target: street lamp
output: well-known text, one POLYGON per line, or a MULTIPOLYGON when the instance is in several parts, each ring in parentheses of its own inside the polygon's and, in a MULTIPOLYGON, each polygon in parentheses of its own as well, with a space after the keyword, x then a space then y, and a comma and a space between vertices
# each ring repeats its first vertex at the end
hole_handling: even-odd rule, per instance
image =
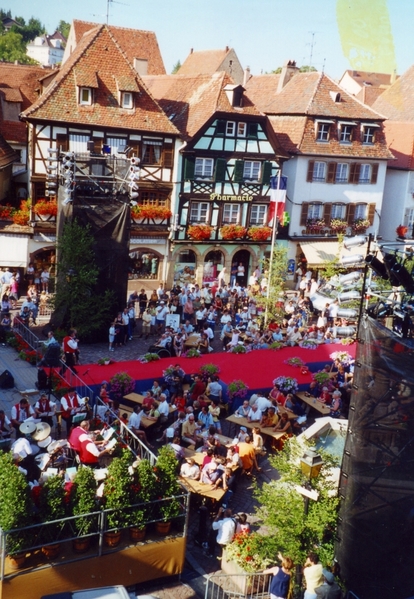
MULTIPOLYGON (((321 470, 323 464, 323 460, 321 456, 316 452, 314 448, 308 448, 300 460, 301 467, 302 473, 308 480, 310 485, 312 479, 317 477, 321 470)), ((305 502, 304 509, 305 517, 308 513, 309 503, 309 499, 317 500, 318 493, 314 491, 310 488, 307 493, 301 492, 305 497, 305 502)))

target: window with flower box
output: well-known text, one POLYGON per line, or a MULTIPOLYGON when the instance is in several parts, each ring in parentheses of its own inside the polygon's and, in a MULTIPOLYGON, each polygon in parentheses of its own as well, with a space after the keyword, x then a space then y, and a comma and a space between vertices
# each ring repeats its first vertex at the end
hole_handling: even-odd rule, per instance
POLYGON ((322 218, 323 208, 323 204, 321 203, 310 203, 308 206, 307 214, 307 218, 310 219, 318 219, 322 218))
POLYGON ((267 209, 267 205, 261 205, 252 205, 250 213, 250 224, 255 225, 261 225, 266 224, 267 209))
POLYGON ((333 203, 331 207, 331 211, 330 215, 331 219, 337 219, 344 220, 346 215, 346 205, 341 203, 333 203))
POLYGON ((190 223, 200 223, 204 224, 208 223, 209 217, 209 210, 210 206, 208 202, 192 202, 190 208, 190 223))
POLYGON ((354 220, 363 220, 367 218, 367 213, 368 205, 364 204, 360 203, 362 204, 355 204, 354 220))
POLYGON ((224 204, 223 209, 222 222, 225 224, 238 224, 240 216, 240 204, 224 204))

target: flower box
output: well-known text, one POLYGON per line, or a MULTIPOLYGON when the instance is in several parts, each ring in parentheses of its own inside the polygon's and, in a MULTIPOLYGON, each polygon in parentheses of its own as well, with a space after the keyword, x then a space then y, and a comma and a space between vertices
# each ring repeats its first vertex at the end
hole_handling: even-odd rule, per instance
POLYGON ((205 225, 191 225, 188 227, 187 234, 189 238, 195 241, 200 241, 209 240, 213 231, 213 227, 209 225, 203 224, 205 225))
POLYGON ((136 205, 131 208, 131 219, 136 223, 157 224, 162 224, 171 217, 172 213, 168 208, 163 207, 159 206, 136 205))
POLYGON ((33 208, 33 211, 37 217, 38 216, 40 220, 44 221, 51 220, 51 217, 56 217, 58 208, 56 200, 51 200, 41 199, 36 202, 33 208))
POLYGON ((238 225, 232 224, 222 226, 220 229, 220 234, 223 240, 234 240, 246 237, 247 230, 245 227, 238 225))
POLYGON ((270 239, 272 235, 272 228, 267 226, 260 226, 255 227, 250 227, 247 231, 247 235, 251 240, 256 241, 262 242, 266 241, 270 239))

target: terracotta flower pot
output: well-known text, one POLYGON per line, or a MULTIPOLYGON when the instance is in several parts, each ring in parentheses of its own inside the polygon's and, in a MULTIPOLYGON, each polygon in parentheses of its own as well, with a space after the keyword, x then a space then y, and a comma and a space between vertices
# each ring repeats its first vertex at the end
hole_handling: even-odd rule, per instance
POLYGON ((129 530, 130 539, 135 542, 143 541, 146 535, 146 526, 142 526, 144 527, 130 527, 129 530))
POLYGON ((60 544, 52 544, 54 545, 50 545, 42 547, 42 552, 47 558, 48 559, 55 559, 58 555, 60 551, 60 544))
POLYGON ((11 570, 17 570, 23 567, 24 564, 26 560, 26 554, 24 553, 17 553, 19 554, 8 555, 7 557, 9 566, 11 570))
POLYGON ((168 534, 170 531, 171 525, 171 521, 166 521, 168 522, 156 522, 156 531, 160 536, 164 536, 168 534))
POLYGON ((105 532, 104 535, 104 542, 107 547, 116 547, 119 545, 121 538, 122 531, 115 531, 113 532, 105 532))
POLYGON ((80 554, 84 553, 88 551, 90 546, 90 541, 91 541, 90 537, 85 537, 87 538, 82 538, 74 539, 72 542, 72 547, 74 552, 78 554, 80 554))

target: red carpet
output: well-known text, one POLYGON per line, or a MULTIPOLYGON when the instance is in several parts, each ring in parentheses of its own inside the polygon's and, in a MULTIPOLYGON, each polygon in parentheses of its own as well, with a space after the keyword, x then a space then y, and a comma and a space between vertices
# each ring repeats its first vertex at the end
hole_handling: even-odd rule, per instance
POLYGON ((271 350, 258 350, 239 355, 226 353, 215 353, 197 358, 165 358, 158 361, 145 364, 135 361, 115 362, 111 364, 102 366, 95 364, 82 365, 79 369, 79 374, 82 380, 89 386, 98 385, 104 380, 109 381, 112 376, 118 372, 124 371, 137 381, 137 391, 142 391, 148 388, 148 381, 161 378, 163 370, 172 364, 179 364, 187 374, 195 373, 201 364, 208 363, 217 364, 220 368, 220 379, 227 384, 235 379, 242 379, 252 390, 270 388, 274 379, 278 376, 292 376, 298 380, 299 386, 311 382, 311 374, 303 375, 300 369, 284 364, 288 358, 297 357, 302 359, 312 372, 322 369, 325 364, 331 362, 329 355, 336 351, 346 351, 355 357, 356 345, 344 346, 340 344, 321 345, 317 350, 309 350, 298 347, 290 348, 283 348, 277 351, 271 350))

